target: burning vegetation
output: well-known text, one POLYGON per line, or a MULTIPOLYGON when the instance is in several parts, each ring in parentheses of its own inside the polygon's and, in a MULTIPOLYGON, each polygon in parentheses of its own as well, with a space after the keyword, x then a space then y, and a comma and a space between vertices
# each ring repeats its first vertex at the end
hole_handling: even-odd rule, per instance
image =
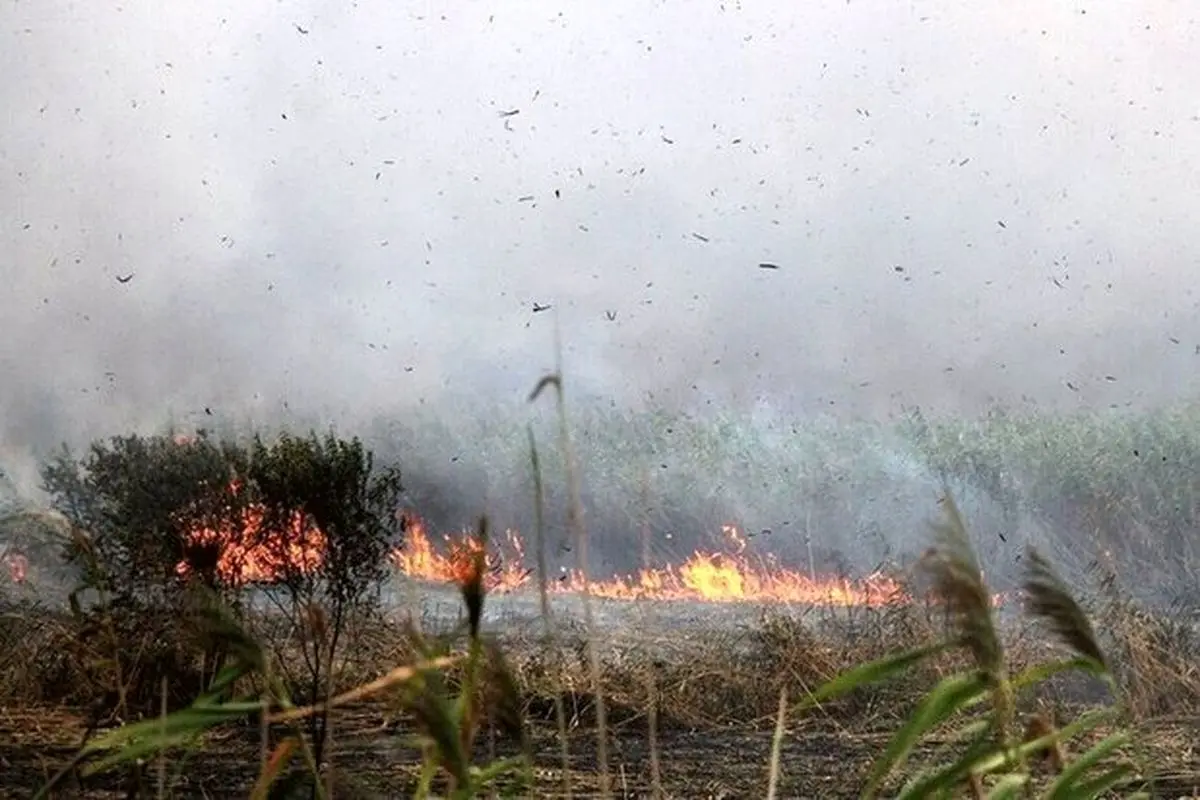
MULTIPOLYGON (((259 443, 245 452, 216 444, 203 436, 174 435, 155 439, 126 438, 95 449, 88 463, 60 462, 48 471, 52 484, 80 494, 65 505, 84 510, 74 522, 85 531, 94 517, 87 507, 104 495, 132 502, 123 485, 130 483, 158 485, 157 497, 138 500, 147 507, 126 509, 131 522, 136 516, 146 529, 159 525, 172 530, 178 544, 166 546, 172 573, 181 578, 196 576, 229 589, 316 576, 326 569, 331 542, 319 516, 332 519, 329 509, 316 508, 312 498, 321 496, 320 477, 292 464, 287 438, 276 452, 259 443), (94 487, 82 487, 78 471, 63 476, 54 471, 86 466, 94 487)), ((631 573, 588 577, 587 588, 591 595, 611 599, 875 607, 913 601, 899 578, 879 571, 854 578, 786 565, 773 554, 751 554, 746 537, 738 525, 721 525, 725 548, 697 549, 670 563, 649 564, 631 573)), ((437 534, 416 513, 390 511, 384 503, 376 509, 386 543, 376 549, 378 563, 362 565, 379 577, 398 576, 419 582, 461 585, 483 549, 486 590, 500 594, 534 590, 537 583, 527 542, 520 532, 509 529, 483 546, 473 532, 437 534)), ((110 546, 109 561, 124 565, 133 583, 152 564, 159 541, 128 538, 139 535, 133 527, 100 531, 110 546)), ((580 570, 563 568, 549 580, 549 591, 556 594, 580 593, 586 582, 580 570)), ((9 554, 4 563, 12 581, 23 580, 26 570, 19 554, 9 554)), ((355 540, 343 530, 342 539, 355 540)))
MULTIPOLYGON (((677 564, 642 568, 635 573, 588 581, 588 589, 593 595, 613 599, 698 600, 721 602, 792 603, 812 605, 877 606, 908 600, 899 582, 878 572, 857 581, 835 576, 808 574, 781 565, 772 555, 755 560, 746 554, 745 538, 736 526, 726 525, 722 528, 732 552, 695 551, 677 564)), ((272 531, 264 522, 264 510, 260 504, 252 504, 218 524, 195 524, 186 535, 189 551, 213 551, 207 561, 215 561, 215 571, 224 584, 232 586, 277 582, 290 573, 314 573, 325 559, 326 538, 314 521, 295 511, 288 517, 286 526, 272 531)), ((400 575, 420 582, 463 584, 484 548, 485 586, 489 592, 503 594, 529 589, 537 580, 525 560, 527 546, 521 534, 510 529, 498 543, 486 549, 475 534, 442 535, 440 548, 420 517, 405 513, 405 542, 390 553, 390 562, 400 575)), ((549 587, 555 593, 577 593, 585 585, 582 574, 574 570, 562 573, 549 587)), ((180 576, 194 572, 193 562, 185 559, 175 567, 180 576)))
MULTIPOLYGON (((313 514, 302 509, 307 498, 296 495, 297 506, 274 511, 247 489, 244 478, 235 478, 215 497, 204 489, 204 479, 183 495, 194 498, 169 515, 170 524, 179 532, 182 555, 173 568, 179 577, 199 575, 231 588, 282 582, 289 577, 314 575, 324 568, 330 541, 313 514)), ((878 606, 911 600, 898 580, 878 572, 856 579, 786 567, 773 555, 753 556, 747 552, 747 539, 737 525, 722 525, 725 550, 696 550, 675 563, 644 567, 633 573, 587 580, 588 591, 594 596, 622 600, 645 599, 845 606, 878 606)), ((501 594, 533 589, 537 579, 526 560, 527 544, 520 532, 511 529, 485 546, 474 533, 434 535, 420 516, 407 511, 394 515, 404 536, 401 545, 390 545, 380 567, 417 582, 462 584, 483 549, 486 590, 501 594)), ((178 455, 203 455, 213 446, 201 436, 173 435, 164 444, 178 455)), ((567 594, 581 591, 586 581, 578 570, 564 570, 548 585, 551 593, 567 594)), ((232 458, 234 464, 250 472, 246 459, 232 458)), ((270 507, 279 508, 278 498, 270 507)))
MULTIPOLYGON (((168 721, 233 719, 245 709, 273 709, 267 721, 295 724, 294 735, 278 744, 281 760, 297 747, 311 748, 311 763, 323 766, 346 751, 326 750, 333 726, 349 725, 350 706, 389 690, 422 731, 454 724, 438 741, 462 742, 499 721, 524 740, 524 709, 555 706, 561 732, 566 730, 565 708, 610 701, 622 716, 721 725, 778 714, 772 781, 781 764, 803 761, 780 750, 799 698, 823 703, 822 719, 832 713, 878 725, 878 709, 906 706, 911 694, 938 680, 926 702, 952 690, 954 708, 992 702, 998 755, 980 751, 987 763, 938 767, 976 787, 998 770, 1030 781, 1024 765, 1003 762, 1023 726, 1028 747, 1078 726, 1028 722, 1012 691, 1043 651, 1009 653, 989 606, 995 603, 956 511, 920 564, 932 581, 930 601, 948 604, 945 633, 916 607, 917 586, 882 572, 855 579, 792 568, 772 557, 754 554, 739 526, 722 525, 724 543, 599 581, 564 569, 548 587, 557 595, 579 591, 606 598, 777 604, 751 633, 705 634, 660 653, 661 637, 599 653, 591 631, 562 630, 563 641, 482 638, 478 625, 486 594, 534 591, 538 581, 529 551, 537 546, 516 531, 441 534, 415 515, 395 513, 404 496, 397 480, 382 480, 358 441, 283 438, 270 444, 218 445, 202 437, 130 437, 96 445, 84 460, 62 459, 46 468, 46 482, 86 557, 75 560, 96 592, 82 603, 72 593, 73 617, 47 650, 59 655, 73 700, 103 688, 105 713, 182 708, 168 721), (466 644, 393 622, 379 612, 377 587, 397 576, 412 582, 457 584, 470 620, 466 644), (783 606, 890 607, 880 612, 816 615, 854 628, 812 629, 783 606), (249 604, 230 602, 241 588, 270 583, 277 613, 266 619, 249 604), (886 653, 902 638, 915 643, 912 652, 886 653), (235 695, 242 677, 252 676, 253 694, 235 695), (869 675, 888 677, 877 688, 854 683, 869 675), (397 640, 408 663, 395 667, 397 640), (448 718, 438 709, 459 709, 462 718, 448 718), (910 679, 899 680, 904 665, 915 665, 910 679)), ((1075 655, 1063 664, 1110 680, 1108 659, 1081 611, 1042 558, 1030 550, 1025 595, 1030 616, 1049 626, 1075 655)), ((84 752, 88 757, 151 737, 164 723, 158 717, 119 728, 84 752)), ((1182 684, 1147 678, 1141 707, 1165 695, 1175 702, 1182 684)), ((425 748, 426 766, 444 763, 470 779, 461 756, 425 748)), ((22 562, 22 553, 0 551, 0 580, 22 562)), ((873 781, 896 783, 899 764, 881 762, 873 781)), ((1140 660, 1147 625, 1139 617, 1137 640, 1120 640, 1140 660)), ((598 742, 629 727, 609 729, 595 711, 598 742)), ((140 761, 131 768, 130 783, 143 780, 140 761)), ((813 787, 798 777, 795 791, 810 794, 813 787)), ((1188 658, 1175 635, 1167 648, 1188 658)), ((592 724, 579 715, 570 724, 592 724)))
MULTIPOLYGON (((614 599, 697 600, 719 602, 795 603, 813 605, 876 606, 907 599, 898 581, 878 573, 856 581, 833 576, 809 575, 781 565, 770 555, 756 562, 744 553, 744 540, 736 527, 727 525, 723 527, 734 553, 695 551, 678 564, 643 568, 633 574, 588 581, 588 591, 593 595, 614 599)), ((399 572, 414 580, 458 583, 466 565, 470 564, 481 545, 472 535, 444 536, 442 551, 436 548, 423 523, 416 521, 409 529, 405 547, 395 552, 392 559, 399 572)), ((488 571, 486 582, 490 592, 505 593, 525 589, 537 580, 524 562, 526 545, 519 533, 508 530, 502 543, 486 554, 488 571)), ((556 593, 579 592, 583 587, 583 576, 575 570, 562 574, 549 588, 556 593)))
MULTIPOLYGON (((327 545, 326 537, 312 519, 298 511, 291 511, 281 528, 275 528, 267 522, 267 510, 262 503, 254 503, 211 524, 188 524, 184 514, 180 522, 188 528, 185 546, 190 555, 176 565, 177 574, 185 577, 195 572, 197 561, 206 562, 223 584, 235 586, 257 583, 273 583, 293 571, 303 574, 312 573, 321 567, 327 545)), ((235 496, 240 493, 240 483, 235 481, 230 484, 230 493, 235 496)))

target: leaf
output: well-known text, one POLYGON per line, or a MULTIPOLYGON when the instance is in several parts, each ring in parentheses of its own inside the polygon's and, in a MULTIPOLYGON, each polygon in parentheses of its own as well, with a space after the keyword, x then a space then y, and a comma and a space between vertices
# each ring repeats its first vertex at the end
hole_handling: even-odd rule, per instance
POLYGON ((417 788, 413 796, 419 800, 423 800, 431 795, 433 782, 437 774, 438 763, 435 759, 429 757, 427 752, 423 754, 422 764, 417 788))
MULTIPOLYGON (((81 750, 84 755, 122 748, 118 756, 123 756, 129 747, 149 747, 151 752, 187 739, 217 725, 246 716, 261 709, 261 704, 255 700, 215 705, 195 705, 163 717, 146 720, 115 729, 87 743, 81 750)), ((116 763, 130 760, 123 757, 116 763)))
POLYGON ((289 737, 277 745, 263 769, 250 795, 250 800, 268 800, 270 788, 278 778, 283 769, 287 766, 298 747, 299 741, 294 737, 289 737))
POLYGON ((234 663, 223 668, 211 681, 207 692, 197 702, 217 703, 225 691, 235 685, 242 678, 254 672, 247 664, 234 663))
POLYGON ((1104 679, 1111 684, 1106 667, 1101 663, 1086 657, 1078 657, 1070 659, 1043 664, 1038 664, 1028 668, 1019 673, 1010 680, 1015 691, 1034 684, 1040 683, 1058 674, 1073 670, 1079 670, 1104 679))
POLYGON ((873 797, 887 775, 901 766, 923 735, 961 709, 965 703, 988 691, 989 685, 986 675, 981 672, 974 672, 967 675, 952 675, 942 680, 925 698, 893 738, 883 756, 876 762, 863 793, 864 797, 873 797))
POLYGON ((243 673, 260 670, 265 666, 266 658, 261 645, 239 622, 230 611, 211 591, 207 591, 202 598, 203 605, 197 614, 203 626, 202 630, 205 638, 213 642, 218 641, 226 646, 237 661, 237 666, 243 673))
MULTIPOLYGON (((1048 734, 1021 744, 1015 748, 1007 749, 995 746, 959 763, 963 769, 962 774, 987 774, 1022 764, 1032 755, 1056 743, 1067 740, 1096 727, 1113 717, 1114 713, 1111 709, 1101 709, 1083 714, 1071 723, 1048 734)), ((924 795, 917 794, 912 797, 919 797, 924 795)))
POLYGON ((1132 765, 1124 764, 1113 768, 1091 780, 1074 787, 1066 797, 1076 800, 1090 800, 1104 795, 1121 783, 1125 782, 1134 772, 1132 765))
POLYGON ((146 759, 162 751, 184 745, 193 740, 198 734, 185 732, 173 735, 144 740, 135 740, 112 753, 82 768, 80 773, 85 776, 100 774, 122 764, 146 759))
POLYGON ((1130 737, 1127 731, 1119 731, 1102 740, 1068 764, 1048 789, 1047 800, 1065 800, 1073 796, 1074 788, 1085 772, 1110 755, 1115 750, 1129 742, 1130 737))
POLYGON ((863 686, 879 682, 908 669, 926 658, 946 650, 954 644, 950 642, 941 642, 892 655, 860 665, 844 672, 819 687, 796 706, 793 713, 798 713, 822 702, 845 695, 863 686))
MULTIPOLYGON (((983 718, 975 720, 955 730, 930 756, 931 761, 942 761, 949 751, 962 747, 965 743, 968 752, 973 752, 984 740, 989 739, 994 726, 994 718, 989 715, 983 718)), ((970 703, 964 703, 960 708, 964 711, 986 699, 987 695, 982 693, 970 703)))
POLYGON ((932 770, 923 771, 908 782, 898 796, 907 800, 923 800, 928 797, 947 793, 972 773, 972 766, 978 759, 994 752, 997 748, 996 743, 990 738, 981 737, 971 744, 963 755, 956 761, 932 770))
POLYGON ((298 708, 287 709, 270 715, 268 722, 274 723, 298 720, 312 715, 327 708, 342 706, 368 697, 398 684, 403 684, 416 678, 423 673, 436 671, 454 664, 458 659, 454 657, 444 657, 411 665, 400 666, 374 680, 338 695, 325 702, 298 708))
POLYGON ((466 782, 469 763, 469 758, 462 746, 460 727, 451 702, 440 693, 426 688, 407 703, 408 709, 419 721, 423 731, 435 748, 440 764, 454 779, 459 786, 466 782))
POLYGON ((498 780, 510 774, 520 774, 525 770, 526 764, 525 759, 521 757, 498 759, 482 767, 471 766, 470 771, 470 783, 455 794, 455 797, 469 800, 498 780))
POLYGON ((1029 776, 1025 774, 1009 774, 1001 777, 987 794, 988 800, 1008 800, 1019 797, 1024 791, 1030 780, 1029 776))

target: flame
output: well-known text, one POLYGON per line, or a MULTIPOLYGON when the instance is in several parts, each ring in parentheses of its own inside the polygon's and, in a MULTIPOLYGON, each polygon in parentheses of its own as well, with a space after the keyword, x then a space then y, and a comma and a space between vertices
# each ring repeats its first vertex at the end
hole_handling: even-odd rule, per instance
MULTIPOLYGON (((644 568, 632 574, 587 580, 577 570, 565 571, 549 586, 553 593, 576 593, 586 587, 593 596, 613 599, 700 600, 714 602, 786 603, 834 606, 880 606, 913 600, 896 579, 878 572, 856 580, 810 573, 783 566, 772 556, 753 559, 748 553, 748 539, 736 525, 724 525, 722 531, 731 552, 694 552, 679 564, 644 568)), ((276 582, 289 573, 317 571, 323 563, 326 544, 325 535, 299 512, 293 515, 286 531, 264 531, 264 508, 252 505, 219 526, 195 526, 186 537, 191 545, 217 545, 216 575, 229 585, 276 582)), ((525 565, 526 547, 521 535, 512 530, 486 548, 474 534, 443 535, 438 546, 420 518, 405 514, 408 524, 404 546, 391 552, 391 562, 401 575, 424 582, 462 584, 473 574, 479 553, 484 550, 484 584, 488 592, 502 594, 529 589, 537 583, 532 570, 525 565)), ((192 572, 188 562, 179 562, 176 572, 184 577, 192 572)), ((235 483, 230 488, 235 494, 240 487, 235 483)))
MULTIPOLYGON (((392 552, 392 563, 403 574, 420 580, 461 584, 472 575, 476 556, 483 547, 475 535, 443 536, 446 553, 442 554, 435 548, 422 520, 410 518, 404 547, 392 552)), ((514 531, 506 531, 504 543, 497 551, 485 553, 485 570, 484 584, 488 591, 501 593, 515 591, 526 585, 530 577, 530 570, 524 567, 524 543, 514 531), (503 557, 506 549, 510 557, 503 557)))
MULTIPOLYGON (((303 514, 297 511, 291 514, 285 530, 268 530, 264 528, 265 507, 260 504, 251 504, 233 519, 225 520, 215 526, 197 525, 186 534, 187 544, 193 547, 213 546, 217 548, 216 574, 226 585, 239 586, 251 583, 276 583, 286 575, 309 574, 319 569, 323 563, 326 546, 325 534, 303 514)), ((176 571, 182 578, 192 574, 192 566, 185 560, 177 564, 176 571)), ((235 480, 229 485, 230 492, 236 495, 242 486, 235 480)))
MULTIPOLYGON (((784 567, 769 556, 756 565, 745 553, 748 541, 736 526, 726 525, 722 529, 735 552, 731 554, 696 552, 678 565, 642 569, 633 574, 586 582, 592 595, 614 599, 704 600, 714 602, 742 602, 877 606, 908 599, 897 581, 878 573, 857 581, 828 576, 814 576, 784 567)), ((461 583, 481 545, 473 535, 444 536, 445 554, 437 551, 422 522, 414 521, 409 527, 404 548, 393 553, 393 563, 402 574, 421 581, 461 583)), ((518 533, 508 531, 503 545, 487 554, 488 573, 484 582, 490 592, 507 593, 529 587, 533 580, 530 570, 524 567, 524 544, 518 533)), ((567 572, 551 585, 555 593, 578 592, 585 584, 580 572, 567 572)))
MULTIPOLYGON (((632 574, 589 580, 576 570, 564 571, 550 586, 554 593, 574 593, 586 586, 592 595, 615 599, 703 600, 717 602, 792 603, 813 605, 874 606, 913 601, 899 581, 878 571, 858 580, 806 572, 783 566, 772 556, 754 559, 748 554, 748 538, 737 526, 726 524, 721 529, 731 553, 695 551, 680 564, 644 568, 632 574)), ((326 535, 299 511, 293 514, 284 531, 264 530, 265 508, 253 504, 214 526, 194 523, 185 538, 189 546, 216 547, 216 575, 229 586, 277 582, 288 574, 310 573, 321 568, 326 550, 326 535)), ((403 511, 397 515, 408 522, 405 544, 392 552, 390 561, 403 576, 426 582, 463 584, 472 574, 483 546, 473 534, 445 535, 437 548, 420 518, 403 511)), ((525 562, 525 543, 517 532, 510 530, 484 553, 486 591, 503 594, 529 588, 536 582, 525 562)), ((29 566, 22 560, 4 560, 13 581, 24 581, 29 566)), ((185 446, 198 441, 197 435, 181 433, 173 436, 175 445, 185 446)), ((178 575, 188 577, 193 567, 185 560, 176 565, 178 575)), ((236 480, 229 484, 229 492, 235 496, 242 487, 236 480)), ((994 603, 1003 603, 1003 595, 995 596, 994 603)), ((192 511, 192 519, 203 516, 192 511)))

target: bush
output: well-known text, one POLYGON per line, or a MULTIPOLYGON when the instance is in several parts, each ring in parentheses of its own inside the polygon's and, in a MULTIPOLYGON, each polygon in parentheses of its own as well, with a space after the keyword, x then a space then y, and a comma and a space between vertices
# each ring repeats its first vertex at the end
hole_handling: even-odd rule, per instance
MULTIPOLYGON (((214 441, 207 436, 127 436, 93 444, 84 458, 75 459, 65 448, 44 469, 43 478, 54 505, 74 528, 65 555, 80 568, 82 583, 71 596, 72 609, 90 650, 108 648, 95 662, 104 665, 118 706, 155 695, 157 682, 142 688, 137 677, 187 672, 189 658, 174 647, 123 647, 128 632, 151 619, 174 620, 174 634, 156 629, 156 637, 190 645, 196 680, 206 684, 227 663, 229 649, 194 627, 196 589, 214 592, 240 616, 251 599, 264 597, 284 612, 290 624, 280 648, 297 650, 300 667, 284 677, 298 684, 309 700, 330 689, 348 615, 375 609, 389 551, 401 526, 396 510, 402 490, 398 469, 376 469, 371 453, 358 441, 313 434, 306 437, 284 435, 268 443, 258 436, 248 444, 214 441), (156 655, 173 662, 169 664, 134 663, 156 655)), ((323 741, 324 717, 310 718, 316 743, 323 741)))
POLYGON ((77 459, 65 448, 43 468, 42 478, 53 504, 86 539, 77 535, 68 544, 67 558, 83 570, 82 586, 136 604, 174 604, 187 582, 181 564, 215 588, 231 589, 232 583, 216 573, 216 551, 195 539, 198 530, 229 530, 244 516, 247 494, 236 491, 236 478, 249 472, 249 450, 230 443, 219 444, 202 435, 192 438, 134 435, 93 443, 85 457, 77 459))

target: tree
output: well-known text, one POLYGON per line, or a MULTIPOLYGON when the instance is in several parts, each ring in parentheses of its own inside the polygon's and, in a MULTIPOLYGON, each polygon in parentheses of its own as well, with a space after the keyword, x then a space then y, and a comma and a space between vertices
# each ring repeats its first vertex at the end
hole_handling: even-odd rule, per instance
MULTIPOLYGON (((335 670, 346 627, 355 614, 377 607, 378 591, 388 574, 388 559, 403 525, 397 510, 403 491, 397 468, 375 469, 372 456, 358 439, 344 441, 330 435, 322 439, 313 434, 306 438, 283 435, 269 446, 257 437, 251 450, 249 478, 262 512, 261 542, 276 573, 276 584, 283 596, 276 606, 290 617, 292 629, 301 633, 298 641, 306 674, 302 682, 313 704, 324 694, 334 693, 335 670)), ((308 718, 316 761, 320 764, 329 738, 328 710, 308 718)))
POLYGON ((131 435, 93 443, 84 457, 76 459, 65 446, 42 470, 43 483, 55 506, 77 530, 87 533, 87 548, 77 539, 69 543, 66 558, 82 568, 84 588, 104 588, 116 599, 137 604, 170 604, 186 584, 188 576, 199 576, 214 589, 232 589, 216 572, 216 545, 195 536, 197 531, 226 529, 244 514, 246 497, 233 490, 237 476, 247 471, 248 451, 234 444, 214 442, 203 434, 193 437, 131 435))
MULTIPOLYGON (((335 670, 348 621, 378 604, 378 590, 388 573, 388 556, 403 525, 396 512, 403 492, 398 468, 378 468, 362 441, 312 434, 304 438, 284 434, 269 442, 258 436, 249 443, 217 442, 206 436, 127 436, 94 443, 83 458, 76 459, 65 449, 43 469, 43 480, 56 508, 86 537, 77 537, 66 555, 83 569, 85 588, 98 589, 128 613, 164 612, 171 618, 187 610, 188 588, 197 582, 222 594, 236 610, 250 587, 259 587, 289 622, 290 637, 302 656, 302 674, 296 674, 285 655, 279 663, 312 703, 334 688, 335 670)), ((319 759, 328 737, 328 718, 319 714, 310 720, 310 732, 319 759)), ((224 654, 203 652, 210 676, 220 669, 224 654)))

